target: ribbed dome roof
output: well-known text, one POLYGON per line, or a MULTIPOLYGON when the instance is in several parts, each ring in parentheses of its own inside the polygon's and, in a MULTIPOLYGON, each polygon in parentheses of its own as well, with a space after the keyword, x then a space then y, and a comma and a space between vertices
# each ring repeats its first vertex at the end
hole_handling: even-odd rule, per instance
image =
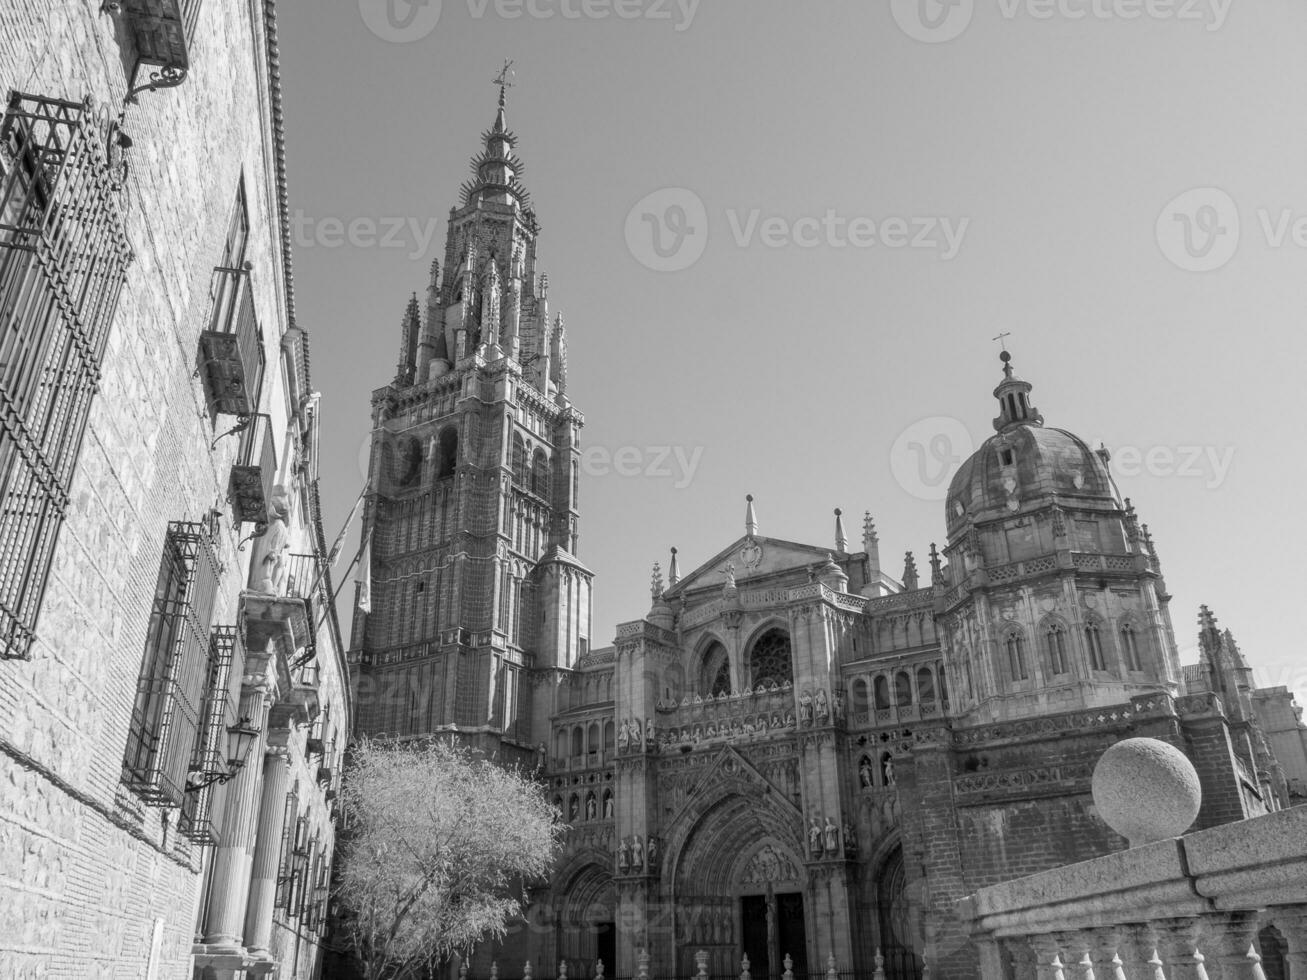
POLYGON ((1015 512, 1035 499, 1056 495, 1064 497, 1093 497, 1114 501, 1115 496, 1105 463, 1082 439, 1067 431, 1035 424, 1013 424, 989 439, 961 466, 951 482, 947 498, 948 522, 950 528, 969 516, 973 519, 989 518, 1015 512))

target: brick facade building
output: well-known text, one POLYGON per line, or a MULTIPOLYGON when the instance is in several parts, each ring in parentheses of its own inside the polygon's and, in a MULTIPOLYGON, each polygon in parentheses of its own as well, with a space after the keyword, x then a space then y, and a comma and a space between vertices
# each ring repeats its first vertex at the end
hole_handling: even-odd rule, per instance
POLYGON ((11 4, 0 22, 0 490, 0 894, 7 924, 0 939, 0 975, 11 978, 74 977, 228 978, 278 970, 283 978, 316 976, 333 839, 331 800, 350 719, 342 646, 331 600, 316 485, 319 406, 309 375, 308 335, 293 322, 274 2, 97 2, 11 4))

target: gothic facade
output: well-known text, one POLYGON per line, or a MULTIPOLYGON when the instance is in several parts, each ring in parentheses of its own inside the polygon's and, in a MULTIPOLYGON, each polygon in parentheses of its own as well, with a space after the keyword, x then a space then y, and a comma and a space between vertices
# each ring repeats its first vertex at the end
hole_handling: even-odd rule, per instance
POLYGON ((1286 792, 1228 643, 1205 613, 1203 682, 1182 672, 1160 560, 1148 531, 1111 481, 1108 453, 1045 423, 1005 353, 993 436, 957 471, 944 506, 945 547, 932 547, 924 576, 909 553, 901 578, 886 574, 870 515, 855 549, 836 510, 834 540, 820 547, 762 535, 750 497, 742 536, 684 576, 674 549, 666 581, 656 568, 648 616, 619 626, 612 647, 591 649, 590 572, 577 558, 579 413, 567 401, 565 337, 534 264, 538 226, 525 191, 501 105, 449 227, 443 274, 433 266, 425 311, 414 297, 403 317, 398 375, 373 396, 372 492, 365 531, 371 548, 370 614, 355 618, 358 729, 407 738, 452 731, 506 760, 536 765, 570 829, 553 877, 528 890, 528 918, 502 943, 476 951, 473 973, 516 977, 529 959, 536 976, 592 977, 601 959, 609 976, 633 977, 644 953, 652 976, 693 976, 702 951, 710 975, 738 975, 745 954, 755 977, 851 970, 900 977, 974 977, 977 959, 959 922, 958 904, 980 887, 1120 849, 1124 843, 1097 817, 1089 788, 1095 759, 1121 737, 1150 734, 1183 748, 1203 774, 1203 827, 1281 807, 1286 792))

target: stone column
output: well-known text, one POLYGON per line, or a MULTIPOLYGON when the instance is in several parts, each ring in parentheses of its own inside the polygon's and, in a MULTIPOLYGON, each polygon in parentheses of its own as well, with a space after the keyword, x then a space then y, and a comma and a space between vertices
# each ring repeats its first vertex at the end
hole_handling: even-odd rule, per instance
POLYGON ((1036 975, 1039 980, 1066 980, 1066 976, 1061 958, 1061 947, 1057 940, 1051 935, 1037 935, 1031 938, 1031 943, 1036 955, 1036 975))
POLYGON ((1236 912, 1208 919, 1212 936, 1213 956, 1220 962, 1222 980, 1267 980, 1261 965, 1262 959, 1256 949, 1256 939, 1258 930, 1256 913, 1236 912))
POLYGON ((265 956, 269 954, 274 903, 277 889, 286 806, 290 785, 290 769, 285 748, 273 748, 265 755, 263 769, 263 790, 244 929, 246 944, 252 954, 265 956))
POLYGON ((1307 977, 1307 906, 1297 906, 1283 910, 1276 909, 1275 924, 1285 937, 1288 947, 1287 963, 1291 977, 1307 977))
MULTIPOLYGON (((222 843, 215 850, 207 925, 203 941, 206 945, 234 948, 241 947, 244 932, 245 910, 258 814, 259 791, 263 768, 256 761, 248 762, 238 772, 227 794, 222 826, 222 843)), ((252 760, 261 760, 266 742, 267 716, 266 701, 270 686, 264 677, 242 687, 239 717, 254 719, 262 731, 248 758, 252 760)))
POLYGON ((1205 958, 1199 950, 1199 938, 1202 923, 1193 919, 1173 920, 1163 920, 1153 923, 1157 933, 1168 980, 1210 980, 1205 966, 1205 958))
POLYGON ((1093 967, 1094 980, 1127 980, 1127 975, 1123 967, 1123 959, 1120 955, 1120 936, 1117 930, 1111 929, 1093 930, 1089 935, 1090 943, 1090 957, 1093 967))
POLYGON ((1163 965, 1157 953, 1158 941, 1156 935, 1150 926, 1146 925, 1125 926, 1112 931, 1116 933, 1118 955, 1123 965, 1126 976, 1132 980, 1165 980, 1163 965))

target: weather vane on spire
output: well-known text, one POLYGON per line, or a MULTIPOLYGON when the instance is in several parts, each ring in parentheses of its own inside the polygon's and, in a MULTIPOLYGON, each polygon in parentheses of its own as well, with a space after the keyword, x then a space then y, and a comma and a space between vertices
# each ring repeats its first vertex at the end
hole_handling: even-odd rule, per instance
POLYGON ((506 89, 514 87, 514 83, 511 79, 516 76, 513 68, 515 61, 506 59, 500 73, 493 80, 493 84, 498 85, 500 90, 499 99, 499 106, 504 107, 506 99, 506 89))

